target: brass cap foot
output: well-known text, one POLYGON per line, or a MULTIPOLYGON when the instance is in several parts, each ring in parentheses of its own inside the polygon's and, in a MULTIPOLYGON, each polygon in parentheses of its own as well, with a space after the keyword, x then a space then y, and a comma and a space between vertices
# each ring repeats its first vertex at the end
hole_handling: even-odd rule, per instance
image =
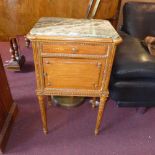
POLYGON ((92 108, 96 108, 96 105, 94 104, 92 104, 92 108))
POLYGON ((47 130, 43 128, 43 131, 46 136, 48 134, 48 130, 47 130))
POLYGON ((95 135, 98 135, 99 134, 99 130, 97 129, 95 129, 95 135))

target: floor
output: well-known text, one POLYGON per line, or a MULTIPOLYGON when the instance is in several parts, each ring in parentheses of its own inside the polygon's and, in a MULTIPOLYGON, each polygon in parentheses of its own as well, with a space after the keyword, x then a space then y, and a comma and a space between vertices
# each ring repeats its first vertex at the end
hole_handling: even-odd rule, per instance
MULTIPOLYGON (((35 93, 35 79, 33 59, 31 47, 28 49, 24 47, 24 43, 23 38, 19 38, 20 46, 22 52, 26 57, 26 63, 22 72, 15 72, 7 71, 8 78, 13 97, 19 108, 19 112, 6 148, 5 154, 10 155, 45 155, 43 154, 52 155, 155 155, 155 108, 152 108, 143 115, 136 112, 135 108, 118 108, 114 101, 108 100, 102 123, 101 133, 97 136, 94 135, 94 131, 97 113, 97 109, 92 109, 90 104, 86 102, 82 105, 76 108, 68 109, 57 107, 49 107, 47 106, 49 134, 45 136, 42 131, 39 107, 35 93)), ((9 44, 1 41, 0 46, 0 52, 4 62, 10 58, 9 49, 9 44)))

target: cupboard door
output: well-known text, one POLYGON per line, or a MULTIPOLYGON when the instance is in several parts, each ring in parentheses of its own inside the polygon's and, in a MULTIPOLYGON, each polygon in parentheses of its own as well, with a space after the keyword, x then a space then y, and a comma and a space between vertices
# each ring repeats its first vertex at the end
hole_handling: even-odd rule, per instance
POLYGON ((100 74, 103 73, 104 67, 104 61, 98 60, 75 59, 70 59, 52 58, 45 58, 43 59, 44 67, 44 77, 45 87, 48 88, 65 88, 84 89, 99 89, 101 86, 101 80, 103 76, 103 75, 100 74))

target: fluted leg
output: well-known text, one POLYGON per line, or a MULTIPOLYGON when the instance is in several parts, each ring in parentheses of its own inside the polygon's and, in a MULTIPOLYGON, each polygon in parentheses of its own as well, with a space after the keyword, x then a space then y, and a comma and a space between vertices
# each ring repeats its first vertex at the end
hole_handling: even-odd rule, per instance
POLYGON ((30 40, 27 38, 25 38, 25 45, 28 49, 30 45, 30 40))
POLYGON ((44 100, 44 96, 38 96, 38 99, 40 107, 41 115, 43 126, 43 130, 44 134, 47 134, 48 133, 47 122, 46 109, 44 100))
POLYGON ((47 101, 49 106, 52 106, 52 96, 48 95, 50 96, 47 96, 47 101))
POLYGON ((93 97, 92 104, 92 108, 95 108, 96 106, 96 97, 93 97))
POLYGON ((101 121, 102 121, 103 113, 104 110, 107 97, 103 96, 100 98, 100 102, 98 112, 96 126, 95 130, 95 134, 96 136, 99 132, 101 121))

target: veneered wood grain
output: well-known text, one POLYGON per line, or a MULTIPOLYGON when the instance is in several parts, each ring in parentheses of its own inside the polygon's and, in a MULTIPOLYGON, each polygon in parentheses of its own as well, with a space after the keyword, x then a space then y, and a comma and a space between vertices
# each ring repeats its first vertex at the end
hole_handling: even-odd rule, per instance
POLYGON ((69 59, 53 58, 44 58, 43 61, 44 70, 45 80, 45 87, 48 88, 63 88, 68 89, 66 88, 73 89, 101 89, 101 79, 104 77, 101 77, 105 74, 102 74, 104 69, 104 65, 105 61, 103 60, 94 60, 88 59, 90 60, 82 59, 73 59, 67 58, 69 59))
POLYGON ((95 45, 97 44, 90 43, 92 44, 88 43, 84 43, 70 42, 62 42, 58 41, 60 42, 46 43, 45 42, 42 46, 42 52, 45 53, 58 53, 75 54, 85 54, 92 55, 90 54, 97 55, 103 55, 107 54, 108 49, 110 46, 110 44, 106 43, 102 44, 98 44, 98 46, 95 45))
MULTIPOLYGON (((0 40, 8 40, 9 37, 19 35, 26 35, 40 17, 46 16, 59 17, 80 18, 85 18, 86 13, 89 1, 90 0, 36 0, 1 0, 0 3, 0 40)), ((96 14, 95 18, 103 19, 107 19, 112 18, 115 14, 119 0, 101 0, 100 5, 96 14)))

